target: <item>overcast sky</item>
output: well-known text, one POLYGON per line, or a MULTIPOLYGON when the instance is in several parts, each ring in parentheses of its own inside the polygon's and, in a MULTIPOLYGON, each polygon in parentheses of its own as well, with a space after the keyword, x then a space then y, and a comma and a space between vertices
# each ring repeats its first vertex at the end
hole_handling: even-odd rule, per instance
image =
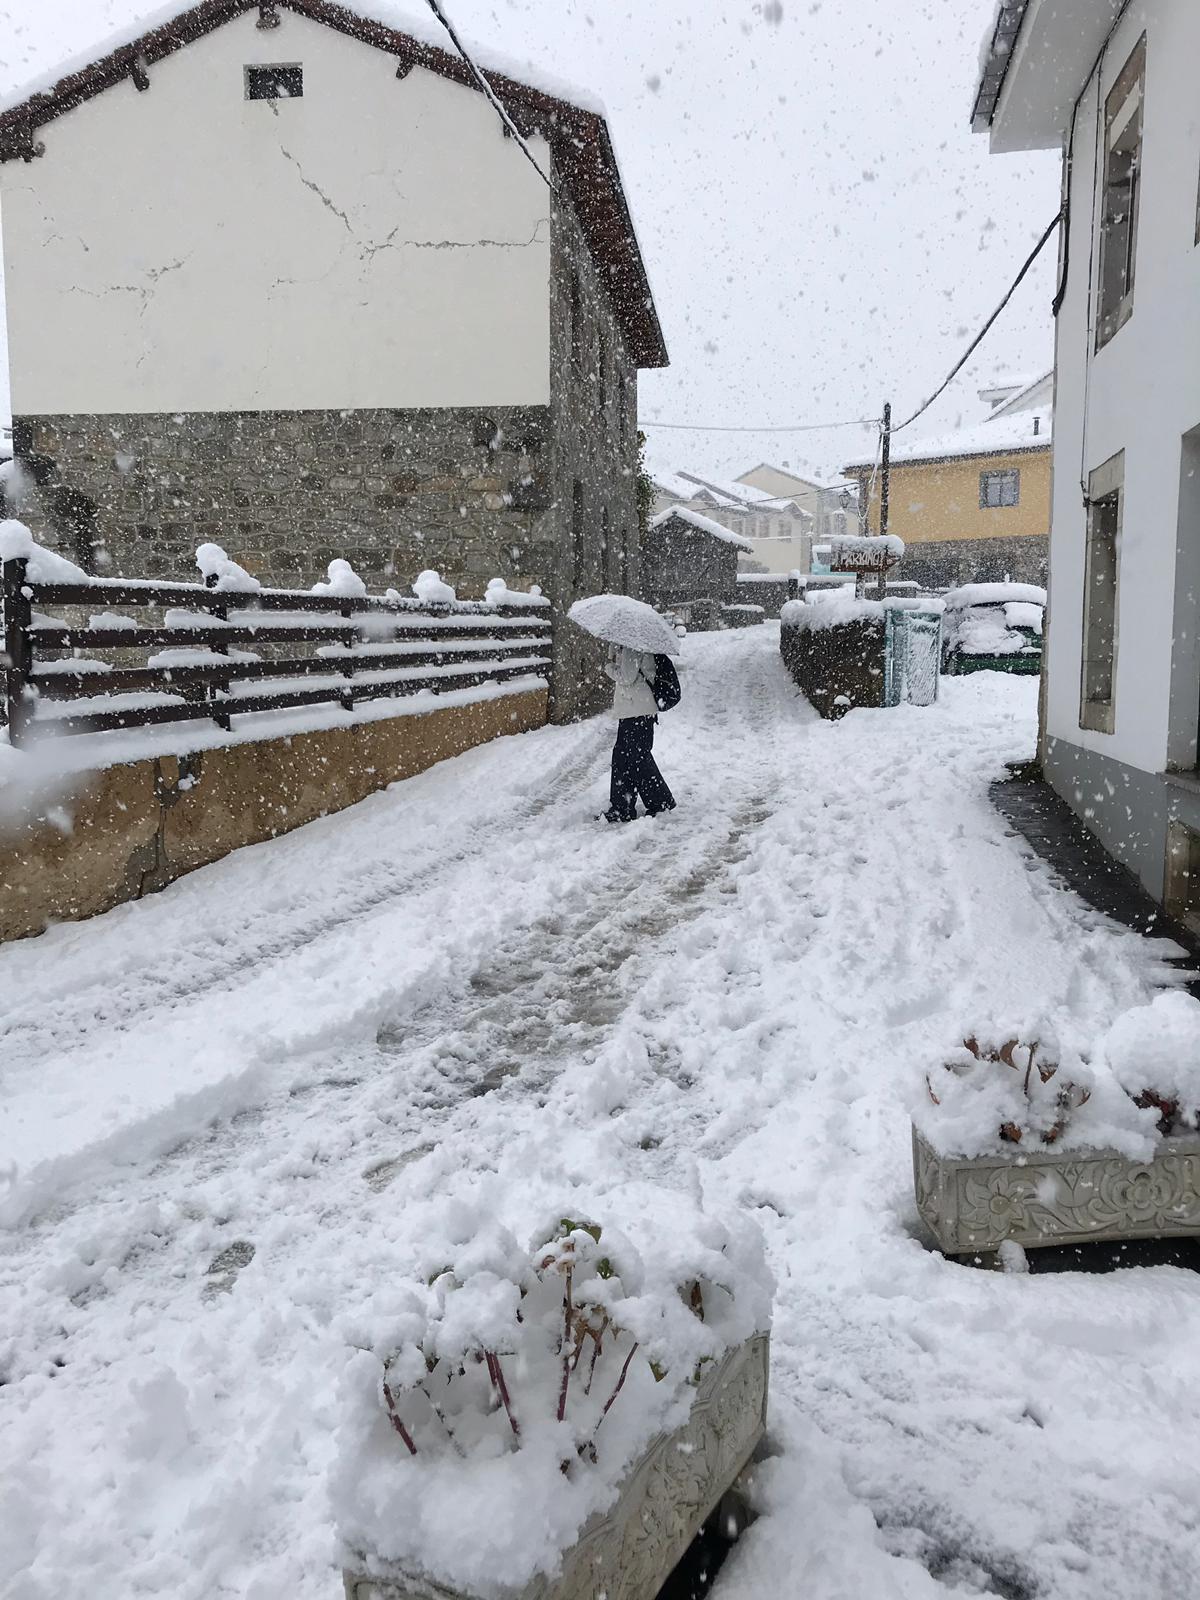
MULTIPOLYGON (((866 430, 785 434, 677 433, 654 429, 651 421, 776 426, 878 415, 884 398, 905 415, 932 391, 999 298, 1059 203, 1056 155, 993 156, 969 124, 979 49, 995 0, 444 0, 461 32, 585 85, 604 99, 672 361, 668 371, 644 375, 639 404, 653 463, 730 474, 766 459, 827 475, 875 447, 866 430)), ((0 0, 8 21, 0 51, 0 91, 38 75, 152 8, 135 0, 0 0)), ((1052 360, 1053 250, 1049 248, 967 372, 916 430, 940 431, 979 415, 975 390, 997 373, 1045 370, 1052 360)))

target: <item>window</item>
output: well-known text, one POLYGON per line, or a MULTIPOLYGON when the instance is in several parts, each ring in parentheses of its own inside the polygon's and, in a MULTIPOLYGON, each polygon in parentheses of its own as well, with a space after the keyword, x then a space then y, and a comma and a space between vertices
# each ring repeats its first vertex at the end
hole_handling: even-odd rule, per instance
POLYGON ((1098 350, 1115 334, 1132 313, 1135 269, 1136 239, 1140 194, 1140 173, 1145 67, 1145 38, 1143 34, 1105 102, 1099 282, 1099 301, 1096 342, 1098 350))
POLYGON ((1020 475, 1018 469, 981 472, 979 483, 979 507, 984 508, 1015 507, 1019 502, 1019 483, 1020 475))
POLYGON ((833 517, 834 531, 835 535, 840 538, 845 537, 847 533, 847 519, 844 512, 840 511, 833 517))
POLYGON ((298 98, 303 96, 303 69, 300 64, 245 66, 245 88, 246 98, 252 100, 270 100, 298 98))
POLYGON ((1083 602, 1083 642, 1080 727, 1107 733, 1113 733, 1115 670, 1118 618, 1118 591, 1123 479, 1123 452, 1090 474, 1083 602))

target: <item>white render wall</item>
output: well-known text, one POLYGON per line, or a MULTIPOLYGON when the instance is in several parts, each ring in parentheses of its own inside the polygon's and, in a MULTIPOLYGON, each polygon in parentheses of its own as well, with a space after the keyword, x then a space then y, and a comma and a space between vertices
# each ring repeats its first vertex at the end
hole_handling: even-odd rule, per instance
MULTIPOLYGON (((17 415, 538 404, 549 402, 550 196, 481 94, 418 68, 398 81, 394 57, 281 8, 279 28, 260 32, 250 11, 152 67, 147 92, 123 82, 37 131, 46 155, 0 166, 13 412, 17 415), (289 101, 247 101, 243 66, 270 62, 304 65, 304 97, 289 101)), ((550 159, 543 140, 532 145, 544 169, 550 159)))
MULTIPOLYGON (((1100 352, 1093 354, 1095 309, 1088 304, 1097 178, 1097 86, 1094 78, 1083 98, 1076 128, 1071 205, 1070 271, 1067 295, 1058 320, 1049 631, 1047 646, 1046 733, 1153 774, 1188 757, 1168 739, 1182 436, 1200 424, 1200 248, 1195 245, 1197 186, 1200 175, 1200 101, 1195 70, 1200 58, 1200 5, 1194 0, 1134 0, 1108 50, 1099 87, 1100 120, 1105 98, 1143 31, 1147 34, 1142 190, 1138 228, 1133 316, 1100 352), (1110 735, 1079 728, 1085 525, 1080 480, 1122 449, 1125 453, 1124 506, 1120 555, 1114 733, 1110 735)), ((1192 637, 1176 644, 1178 691, 1192 692, 1200 704, 1200 667, 1192 637)), ((1092 300, 1098 275, 1098 254, 1092 259, 1092 300)), ((1200 589, 1195 596, 1196 617, 1200 619, 1200 589)))

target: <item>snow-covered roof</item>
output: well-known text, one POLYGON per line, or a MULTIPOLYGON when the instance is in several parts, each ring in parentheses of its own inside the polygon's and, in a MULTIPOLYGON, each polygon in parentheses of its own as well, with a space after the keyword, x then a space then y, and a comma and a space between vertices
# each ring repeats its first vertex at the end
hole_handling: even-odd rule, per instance
MULTIPOLYGON (((1052 442, 1052 413, 1047 407, 1035 410, 1009 411, 1005 409, 972 426, 939 435, 898 440, 891 446, 891 461, 893 465, 909 462, 938 461, 962 457, 985 456, 1023 451, 1050 450, 1052 442)), ((847 470, 869 469, 873 463, 866 460, 848 465, 847 470)))
POLYGON ((1012 413, 1029 411, 1043 413, 1051 413, 1053 405, 1053 386, 1054 372, 1051 368, 1027 380, 1022 387, 1016 388, 993 407, 992 416, 998 418, 1012 413))
MULTIPOLYGON (((528 122, 532 116, 558 156, 561 181, 584 196, 578 212, 591 252, 606 270, 618 315, 640 368, 667 366, 665 344, 626 200, 600 99, 533 66, 464 40, 466 50, 487 75, 493 91, 508 112, 528 122)), ((142 87, 156 63, 259 5, 260 0, 204 0, 187 7, 176 2, 126 25, 71 60, 0 98, 0 163, 41 154, 37 130, 105 90, 132 78, 142 87)), ((433 16, 402 0, 273 0, 274 5, 325 25, 407 62, 477 91, 476 79, 433 16)))
POLYGON ((754 546, 749 540, 740 536, 718 523, 682 506, 674 506, 666 509, 650 519, 648 526, 652 530, 662 527, 675 518, 696 529, 746 552, 753 552, 754 546))
POLYGON ((767 504, 774 505, 778 498, 770 495, 765 491, 731 480, 703 476, 683 471, 679 476, 683 479, 708 490, 723 498, 748 510, 767 504))

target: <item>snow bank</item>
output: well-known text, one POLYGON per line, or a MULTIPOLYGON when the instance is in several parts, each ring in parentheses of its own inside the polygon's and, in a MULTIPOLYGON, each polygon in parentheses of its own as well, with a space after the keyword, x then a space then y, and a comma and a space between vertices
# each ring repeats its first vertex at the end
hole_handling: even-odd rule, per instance
POLYGON ((589 1517, 610 1507, 629 1466, 657 1435, 685 1421, 697 1379, 707 1364, 769 1325, 772 1288, 758 1228, 741 1217, 719 1222, 677 1190, 646 1188, 633 1212, 613 1198, 590 1206, 582 1221, 573 1195, 524 1250, 488 1206, 459 1200, 430 1215, 418 1273, 363 1293, 360 1304, 339 1320, 352 1346, 342 1377, 343 1408, 331 1496, 349 1561, 376 1558, 485 1598, 552 1572, 589 1517))

